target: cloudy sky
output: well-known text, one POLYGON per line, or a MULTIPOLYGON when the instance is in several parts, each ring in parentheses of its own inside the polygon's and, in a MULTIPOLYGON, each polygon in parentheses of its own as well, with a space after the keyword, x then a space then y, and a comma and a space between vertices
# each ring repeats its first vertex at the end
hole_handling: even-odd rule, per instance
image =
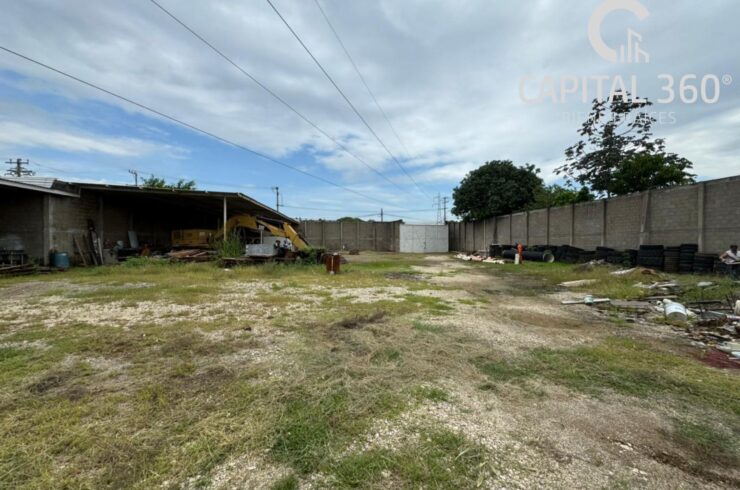
POLYGON ((588 21, 602 1, 567 2, 552 0, 513 2, 485 0, 318 0, 399 137, 395 135, 358 76, 314 0, 272 0, 275 5, 393 155, 386 151, 327 79, 265 0, 158 1, 168 10, 330 136, 323 135, 223 59, 148 0, 108 1, 4 0, 0 46, 42 62, 293 167, 299 172, 176 124, 0 50, 0 156, 29 158, 36 172, 61 178, 120 183, 133 182, 127 170, 136 169, 142 174, 197 180, 199 188, 240 191, 273 205, 272 185, 280 187, 288 215, 331 218, 347 215, 371 215, 383 207, 388 217, 402 216, 409 221, 433 221, 432 195, 448 196, 465 173, 491 158, 538 165, 546 182, 558 181, 552 170, 563 161, 563 150, 577 140, 577 130, 590 105, 581 97, 584 84, 593 98, 597 77, 604 77, 607 91, 617 77, 637 83, 638 95, 655 100, 666 97, 661 73, 674 77, 675 100, 652 106, 660 120, 655 134, 667 138, 667 148, 691 159, 701 180, 740 174, 740 98, 738 90, 740 2, 734 1, 641 1, 650 14, 641 20, 626 10, 607 14, 599 30, 606 45, 615 48, 625 43, 628 28, 641 35, 640 49, 649 54, 649 63, 613 63, 600 57, 589 42, 588 21), (705 100, 687 103, 681 100, 680 80, 688 74, 687 85, 705 86, 705 100), (561 82, 569 92, 561 95, 561 82))

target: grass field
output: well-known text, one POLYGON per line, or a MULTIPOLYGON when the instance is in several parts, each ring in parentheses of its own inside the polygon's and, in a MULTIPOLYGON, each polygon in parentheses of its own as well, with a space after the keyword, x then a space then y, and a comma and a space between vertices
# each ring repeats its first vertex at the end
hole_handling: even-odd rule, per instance
POLYGON ((734 487, 740 484, 740 383, 737 373, 705 366, 668 325, 633 326, 584 307, 561 308, 554 285, 564 280, 594 278, 599 281, 589 292, 616 298, 639 296, 633 279, 616 278, 603 271, 575 272, 572 266, 532 264, 520 268, 464 263, 442 256, 376 254, 352 257, 339 276, 329 276, 318 266, 272 264, 228 270, 209 264, 176 265, 151 261, 0 281, 0 488, 529 488, 533 487, 646 488, 734 487))

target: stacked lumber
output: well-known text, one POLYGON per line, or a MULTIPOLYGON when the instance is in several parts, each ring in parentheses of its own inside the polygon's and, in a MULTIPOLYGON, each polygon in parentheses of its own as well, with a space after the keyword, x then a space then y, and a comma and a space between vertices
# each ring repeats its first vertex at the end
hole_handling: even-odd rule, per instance
POLYGON ((189 249, 185 250, 170 251, 168 255, 171 261, 176 262, 205 262, 214 260, 218 257, 215 251, 198 249, 189 249))
POLYGON ((33 264, 24 264, 20 265, 0 265, 0 275, 10 276, 19 275, 25 275, 32 274, 37 272, 37 267, 33 264))

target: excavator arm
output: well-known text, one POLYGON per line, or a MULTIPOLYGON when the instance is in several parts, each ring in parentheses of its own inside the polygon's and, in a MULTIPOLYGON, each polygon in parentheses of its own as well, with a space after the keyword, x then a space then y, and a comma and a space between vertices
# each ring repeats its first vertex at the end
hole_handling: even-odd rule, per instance
POLYGON ((275 220, 273 225, 266 218, 260 219, 253 215, 244 214, 231 217, 226 221, 225 226, 214 231, 210 230, 175 230, 172 234, 172 244, 177 247, 188 246, 202 247, 213 246, 214 242, 221 240, 237 228, 245 228, 257 231, 264 229, 274 236, 288 238, 296 249, 300 251, 307 251, 310 247, 306 241, 293 227, 290 223, 275 220))
POLYGON ((287 222, 283 222, 281 227, 276 226, 262 220, 257 220, 257 223, 265 227, 272 235, 287 238, 290 240, 294 247, 300 251, 304 251, 310 248, 308 244, 302 236, 287 222))

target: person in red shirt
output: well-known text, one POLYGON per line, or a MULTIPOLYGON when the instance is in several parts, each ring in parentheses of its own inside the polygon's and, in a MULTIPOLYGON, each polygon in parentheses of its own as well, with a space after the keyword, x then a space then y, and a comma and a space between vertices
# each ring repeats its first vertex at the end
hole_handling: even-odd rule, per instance
POLYGON ((519 255, 519 262, 522 263, 523 263, 523 254, 524 248, 522 244, 521 243, 517 243, 516 247, 518 255, 519 255))

